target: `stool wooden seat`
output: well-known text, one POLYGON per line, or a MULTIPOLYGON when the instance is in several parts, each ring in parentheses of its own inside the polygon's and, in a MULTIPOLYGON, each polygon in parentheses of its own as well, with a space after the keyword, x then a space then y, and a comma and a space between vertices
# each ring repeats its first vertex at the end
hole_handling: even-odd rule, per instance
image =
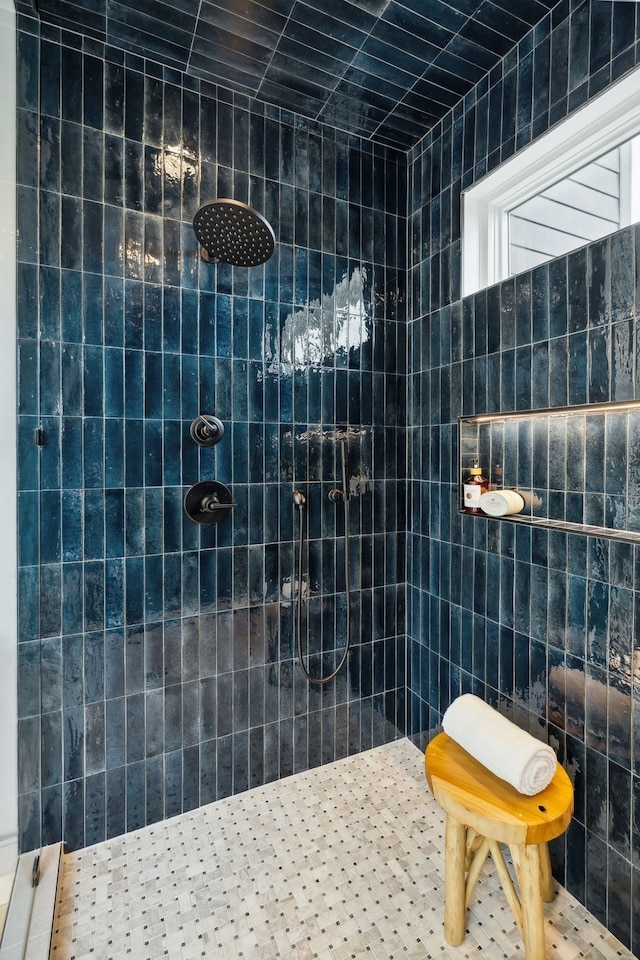
POLYGON ((573 811, 573 787, 564 769, 558 764, 553 779, 547 788, 534 796, 523 795, 505 781, 492 774, 445 733, 441 733, 432 740, 425 752, 425 771, 430 790, 446 812, 445 851, 444 934, 447 942, 454 946, 461 944, 465 934, 465 914, 481 869, 488 854, 492 855, 505 894, 522 934, 526 960, 541 960, 545 959, 543 902, 554 899, 548 841, 562 834, 569 825, 573 811), (504 859, 499 843, 507 845, 511 852, 519 888, 519 896, 504 859))

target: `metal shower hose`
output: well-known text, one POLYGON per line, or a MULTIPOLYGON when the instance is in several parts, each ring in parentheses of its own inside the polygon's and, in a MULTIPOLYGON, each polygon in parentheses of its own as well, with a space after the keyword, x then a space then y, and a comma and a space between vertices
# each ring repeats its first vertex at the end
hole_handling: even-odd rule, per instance
MULTIPOLYGON (((344 550, 346 605, 346 622, 345 645, 342 657, 337 667, 327 677, 315 677, 311 675, 305 663, 302 647, 302 594, 303 572, 304 539, 304 516, 305 498, 301 495, 295 496, 295 502, 299 511, 299 543, 298 574, 296 596, 296 622, 298 653, 301 670, 306 679, 310 682, 318 684, 326 684, 336 677, 346 662, 351 642, 351 601, 349 559, 349 500, 347 484, 346 457, 345 444, 342 448, 342 472, 343 486, 342 497, 336 496, 335 500, 342 499, 344 511, 345 534, 344 539, 344 550)), ((331 491, 336 495, 340 491, 331 491)))

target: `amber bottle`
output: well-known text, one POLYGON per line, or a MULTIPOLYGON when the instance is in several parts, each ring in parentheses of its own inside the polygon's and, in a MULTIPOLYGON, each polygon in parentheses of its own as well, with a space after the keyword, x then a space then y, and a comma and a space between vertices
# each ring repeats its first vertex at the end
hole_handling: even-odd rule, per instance
POLYGON ((489 488, 489 480, 483 476, 477 460, 474 460, 471 468, 469 477, 465 479, 463 486, 463 510, 468 513, 475 514, 482 514, 483 512, 480 506, 480 499, 483 493, 487 492, 489 488))

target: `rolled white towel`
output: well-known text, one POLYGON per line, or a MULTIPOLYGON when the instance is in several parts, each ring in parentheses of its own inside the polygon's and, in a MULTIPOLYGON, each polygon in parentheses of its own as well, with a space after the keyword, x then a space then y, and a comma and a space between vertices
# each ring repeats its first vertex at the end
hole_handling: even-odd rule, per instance
POLYGON ((464 694, 456 699, 445 712, 443 719, 444 731, 478 761, 498 777, 505 780, 521 793, 532 796, 544 790, 552 780, 556 770, 557 760, 554 750, 514 724, 473 694, 464 694))

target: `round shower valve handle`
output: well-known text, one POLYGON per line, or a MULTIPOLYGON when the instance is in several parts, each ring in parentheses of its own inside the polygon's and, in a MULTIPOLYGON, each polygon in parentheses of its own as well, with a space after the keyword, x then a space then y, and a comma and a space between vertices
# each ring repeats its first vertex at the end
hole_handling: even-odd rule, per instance
POLYGON ((193 485, 187 492, 184 499, 184 509, 188 516, 197 523, 210 525, 215 524, 229 516, 231 511, 236 505, 233 499, 230 489, 223 484, 216 481, 202 481, 193 485))
POLYGON ((328 492, 328 497, 331 502, 336 503, 342 502, 344 499, 344 494, 342 490, 335 488, 328 492))
POLYGON ((219 442, 224 435, 224 425, 220 419, 215 416, 206 414, 201 414, 193 420, 190 426, 190 434, 195 443, 201 446, 213 446, 219 442))

